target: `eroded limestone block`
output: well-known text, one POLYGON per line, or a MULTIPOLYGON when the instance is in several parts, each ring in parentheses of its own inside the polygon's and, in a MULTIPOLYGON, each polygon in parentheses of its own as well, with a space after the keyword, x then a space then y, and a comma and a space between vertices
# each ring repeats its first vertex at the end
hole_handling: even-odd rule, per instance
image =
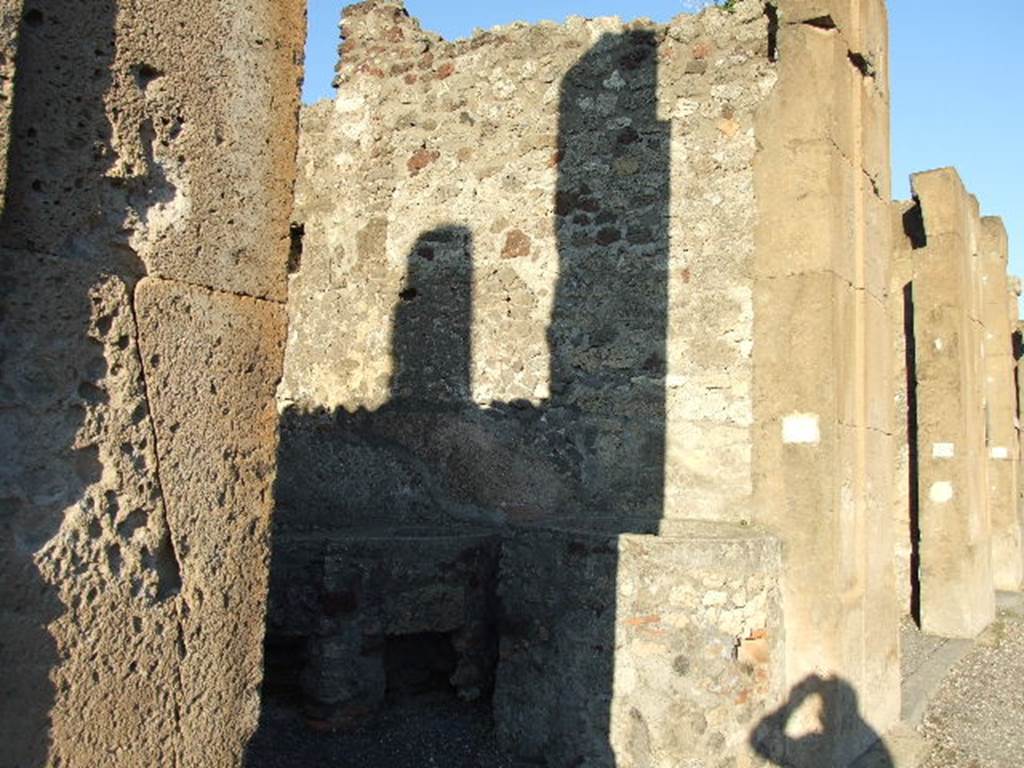
POLYGON ((1008 238, 1003 222, 997 217, 982 217, 981 222, 980 249, 984 334, 984 366, 986 401, 989 417, 987 428, 988 470, 988 494, 992 528, 992 551, 993 581, 997 590, 1018 591, 1024 582, 1024 539, 1016 502, 1019 482, 1019 446, 1015 421, 1018 417, 1013 338, 1018 312, 1016 300, 1008 301, 1008 238))
POLYGON ((0 739, 5 743, 2 765, 58 764, 128 766, 174 762, 175 712, 181 693, 176 668, 180 637, 178 592, 181 584, 175 545, 162 502, 156 448, 141 365, 129 287, 118 278, 73 261, 4 251, 2 255, 3 321, 0 337, 0 449, 5 457, 0 468, 0 666, 4 670, 0 703, 0 739))
POLYGON ((948 168, 914 175, 911 184, 920 203, 925 241, 914 254, 913 315, 917 442, 917 505, 920 523, 920 619, 925 632, 949 637, 974 637, 992 621, 994 613, 991 518, 989 500, 984 313, 981 264, 978 254, 980 227, 979 202, 967 193, 955 169, 948 168))
POLYGON ((13 91, 17 42, 21 16, 22 0, 3 0, 0 4, 0 93, 3 97, 0 107, 0 212, 6 196, 8 154, 10 141, 10 125, 11 111, 10 107, 13 97, 13 91))
POLYGON ((140 344, 157 441, 157 451, 169 525, 174 534, 182 573, 182 632, 179 668, 184 695, 179 716, 182 742, 181 765, 236 765, 246 739, 256 726, 267 576, 267 539, 275 465, 277 415, 272 401, 279 376, 285 331, 284 308, 278 304, 147 277, 135 289, 140 344))
POLYGON ((19 151, 11 157, 11 192, 4 232, 20 247, 55 252, 64 249, 104 266, 120 261, 119 267, 255 296, 284 300, 299 88, 305 5, 297 0, 195 5, 165 0, 132 4, 103 0, 82 4, 26 0, 18 56, 21 90, 15 94, 11 136, 19 151), (131 245, 131 258, 110 245, 125 240, 131 245))

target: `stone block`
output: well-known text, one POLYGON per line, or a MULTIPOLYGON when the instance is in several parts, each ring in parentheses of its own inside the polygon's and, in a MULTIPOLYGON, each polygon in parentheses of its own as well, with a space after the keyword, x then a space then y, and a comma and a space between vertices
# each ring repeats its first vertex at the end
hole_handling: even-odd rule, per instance
POLYGON ((295 0, 267 0, 213 8, 160 0, 130 7, 112 0, 103 0, 85 7, 38 3, 17 54, 24 74, 13 100, 11 202, 3 225, 8 244, 49 253, 73 252, 76 257, 138 276, 147 273, 237 293, 283 300, 286 296, 286 268, 301 70, 305 4, 295 0), (58 49, 64 63, 61 77, 51 77, 49 64, 58 49))
POLYGON ((864 358, 860 375, 863 380, 864 398, 862 402, 863 414, 853 423, 889 435, 893 433, 894 405, 892 397, 894 378, 889 319, 885 304, 870 294, 866 293, 861 297, 864 329, 863 352, 864 358))
POLYGON ((863 252, 863 276, 860 280, 854 279, 855 286, 862 287, 878 301, 886 301, 889 291, 894 258, 894 241, 891 224, 892 220, 892 211, 887 192, 877 194, 870 184, 865 183, 861 193, 863 201, 862 242, 863 252))
POLYGON ((921 204, 926 232, 931 246, 932 238, 942 235, 966 236, 967 221, 971 213, 971 205, 968 194, 958 173, 954 168, 948 167, 912 175, 911 183, 914 196, 921 204))
POLYGON ((0 106, 0 212, 2 212, 6 195, 8 154, 10 143, 11 106, 13 99, 13 89, 19 30, 22 13, 22 0, 1 0, 0 5, 0 67, 0 92, 4 96, 0 106))
MULTIPOLYGON (((897 540, 908 539, 908 525, 893 519, 893 497, 895 492, 894 439, 889 435, 873 429, 864 431, 865 475, 865 521, 866 535, 864 622, 864 678, 860 689, 862 715, 876 733, 883 734, 899 719, 901 706, 900 681, 899 621, 910 607, 905 590, 898 588, 896 562, 893 557, 897 540)), ((907 578, 909 588, 909 574, 900 574, 900 578, 907 578)))
POLYGON ((765 426, 770 418, 781 437, 783 417, 805 413, 820 425, 821 441, 827 441, 829 428, 840 418, 840 383, 852 382, 852 376, 839 374, 844 352, 838 347, 837 330, 851 323, 851 290, 848 283, 830 272, 824 271, 776 278, 758 279, 755 289, 755 365, 758 372, 754 388, 755 422, 765 426))
POLYGON ((887 4, 886 0, 860 0, 859 5, 860 22, 859 27, 860 37, 854 50, 867 58, 873 72, 874 88, 886 103, 890 103, 890 31, 887 4))
POLYGON ((778 4, 781 21, 788 24, 814 25, 824 29, 833 28, 841 35, 849 51, 864 56, 868 61, 873 71, 887 79, 888 25, 887 9, 884 0, 781 0, 778 4))
POLYGON ((141 353, 154 425, 163 496, 181 570, 183 610, 180 671, 184 699, 179 720, 182 742, 181 765, 232 764, 257 721, 267 578, 267 538, 277 446, 277 417, 273 398, 280 374, 285 332, 285 313, 282 305, 148 277, 139 283, 134 294, 141 353))
POLYGON ((1024 581, 1024 554, 1021 523, 1017 508, 1019 465, 1019 446, 1015 421, 1017 417, 1017 390, 1012 332, 1016 325, 1017 301, 1006 301, 1009 290, 1007 274, 1008 243, 1005 227, 1000 219, 993 217, 981 218, 981 229, 979 258, 982 288, 985 356, 983 370, 987 411, 986 438, 988 469, 988 497, 993 539, 993 576, 996 590, 1017 591, 1024 581))
POLYGON ((967 252, 968 243, 959 233, 928 233, 927 248, 917 254, 914 263, 915 294, 921 298, 922 305, 936 310, 953 308, 970 316, 974 301, 976 271, 972 258, 967 252))
POLYGON ((890 111, 890 106, 888 101, 880 90, 880 73, 873 78, 866 78, 861 84, 861 93, 860 97, 862 132, 862 167, 871 182, 870 189, 881 203, 889 205, 892 197, 890 111))
POLYGON ((758 162, 759 173, 773 193, 761 199, 758 247, 754 270, 758 276, 779 276, 830 270, 852 284, 856 279, 856 235, 855 202, 858 186, 853 166, 828 142, 816 142, 809 144, 791 144, 769 157, 763 155, 758 162))
POLYGON ((181 696, 176 673, 180 582, 162 501, 158 465, 138 347, 129 285, 85 263, 0 250, 0 282, 4 287, 0 356, 4 361, 0 375, 0 563, 0 665, 6 671, 0 698, 0 739, 5 745, 4 765, 97 764, 116 766, 173 762, 177 748, 173 714, 181 696))
POLYGON ((996 589, 1004 591, 1019 591, 1024 581, 1024 569, 1022 565, 1024 546, 1022 539, 1021 524, 1017 508, 1018 491, 1017 486, 1017 468, 1012 457, 996 452, 1007 449, 1000 446, 990 448, 988 474, 988 494, 992 524, 992 554, 993 582, 996 589))
POLYGON ((850 63, 848 46, 837 32, 803 24, 782 26, 778 33, 779 61, 779 81, 772 99, 764 110, 762 125, 769 131, 777 130, 790 142, 808 143, 818 141, 830 143, 851 163, 857 155, 857 147, 862 129, 855 108, 854 84, 860 81, 861 75, 850 63))
POLYGON ((855 26, 860 22, 855 11, 856 0, 782 0, 779 5, 780 16, 786 23, 816 25, 824 29, 834 28, 846 35, 855 30, 855 26))
POLYGON ((930 237, 927 250, 920 253, 918 264, 934 261, 918 269, 914 284, 914 313, 917 411, 918 503, 921 536, 920 543, 921 622, 925 632, 954 637, 974 637, 992 620, 994 610, 986 472, 985 419, 983 397, 981 327, 968 317, 963 304, 965 292, 973 291, 973 284, 961 272, 967 259, 963 242, 956 236, 942 235, 937 243, 930 237), (941 270, 933 248, 940 254, 949 254, 947 271, 941 270), (961 273, 951 280, 948 272, 961 273))

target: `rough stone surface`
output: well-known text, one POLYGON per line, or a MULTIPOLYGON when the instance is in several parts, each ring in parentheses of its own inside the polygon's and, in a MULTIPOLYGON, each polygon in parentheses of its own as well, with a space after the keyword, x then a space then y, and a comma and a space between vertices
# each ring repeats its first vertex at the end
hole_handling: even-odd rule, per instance
POLYGON ((136 305, 140 334, 140 350, 145 368, 167 512, 181 566, 183 614, 179 669, 184 698, 178 711, 178 726, 186 750, 179 758, 179 765, 235 765, 258 717, 267 579, 266 550, 269 528, 269 502, 276 457, 274 392, 278 381, 284 346, 284 307, 278 304, 147 277, 137 288, 136 305))
MULTIPOLYGON (((742 765, 766 765, 752 746, 751 729, 785 693, 782 615, 778 582, 782 554, 777 542, 752 530, 691 523, 662 536, 614 536, 576 528, 521 532, 506 540, 502 553, 501 597, 507 630, 502 637, 494 713, 501 742, 528 760, 553 765, 673 766, 702 763, 712 755, 728 756, 742 765)), ((762 750, 782 733, 763 733, 762 750)))
POLYGON ((500 539, 493 533, 434 535, 411 529, 344 536, 307 535, 275 539, 269 613, 266 691, 276 696, 301 694, 306 717, 322 724, 352 725, 390 700, 433 692, 438 687, 465 701, 487 700, 492 690, 497 648, 495 593, 500 539))
POLYGON ((921 731, 933 747, 920 768, 1007 768, 1019 764, 1024 748, 1024 692, 1019 684, 1024 668, 1024 615, 1018 606, 1015 610, 1000 610, 996 620, 980 638, 971 652, 953 668, 926 712, 921 731))
POLYGON ((110 247, 131 248, 134 270, 229 291, 283 300, 295 145, 294 115, 298 105, 304 5, 296 0, 201 4, 159 0, 144 3, 104 0, 88 3, 53 4, 44 0, 25 0, 15 88, 12 128, 11 184, 4 229, 8 246, 84 259, 111 267, 110 247))
POLYGON ((118 277, 98 273, 88 265, 31 254, 3 252, 4 317, 0 409, 3 461, 0 479, 2 505, 0 663, 4 671, 0 710, 5 749, 0 763, 5 766, 110 764, 127 766, 174 756, 175 712, 182 694, 176 672, 180 634, 180 573, 160 485, 156 447, 137 342, 138 335, 128 289, 118 277))
POLYGON ((847 689, 837 688, 825 737, 815 746, 807 764, 847 764, 898 719, 898 616, 892 548, 892 401, 887 308, 891 251, 888 167, 888 67, 884 3, 877 2, 780 2, 777 36, 778 83, 756 126, 759 143, 755 178, 759 209, 754 297, 754 519, 784 541, 787 559, 783 582, 786 611, 788 684, 836 676, 858 691, 869 729, 855 716, 847 689))
POLYGON ((15 62, 20 21, 22 12, 22 0, 1 0, 0 5, 0 211, 2 211, 6 195, 8 157, 10 146, 10 130, 11 104, 13 99, 15 62))
POLYGON ((1018 431, 1017 391, 1013 339, 1018 314, 1015 296, 1011 297, 1007 274, 1008 242, 1005 228, 1000 218, 984 217, 980 221, 979 250, 983 306, 985 399, 986 405, 987 493, 992 531, 992 558, 993 582, 996 590, 1015 591, 1024 586, 1024 537, 1017 507, 1020 450, 1018 431))
POLYGON ((276 446, 274 389, 280 376, 291 198, 304 4, 263 0, 207 4, 102 0, 68 3, 0 3, 0 125, 9 164, 0 232, 2 282, 0 408, 3 459, 0 480, 0 666, 4 670, 0 706, 1 765, 237 766, 245 740, 256 724, 266 572, 266 538, 276 446))

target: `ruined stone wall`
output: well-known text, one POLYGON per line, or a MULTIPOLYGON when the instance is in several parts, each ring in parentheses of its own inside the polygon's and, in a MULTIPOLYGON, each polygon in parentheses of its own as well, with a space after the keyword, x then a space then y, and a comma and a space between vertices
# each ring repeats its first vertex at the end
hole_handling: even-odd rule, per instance
MULTIPOLYGON (((304 11, 302 2, 216 0, 208 3, 26 0, 17 17, 17 57, 1 61, 10 116, 8 180, 0 229, 2 304, 0 395, 0 669, 0 765, 235 766, 257 718, 266 577, 266 543, 276 446, 275 390, 284 346, 286 273, 304 11)), ((14 17, 5 3, 0 20, 5 57, 14 17)))
MULTIPOLYGON (((661 518, 749 519, 752 309, 754 112, 774 83, 764 10, 745 3, 740 13, 681 17, 668 26, 574 19, 564 27, 516 25, 452 44, 424 31, 393 2, 355 6, 347 11, 338 100, 304 110, 297 215, 305 230, 301 269, 291 280, 289 348, 280 399, 295 415, 321 408, 377 413, 378 429, 399 440, 426 440, 409 449, 430 468, 415 486, 435 486, 418 513, 436 519, 464 507, 480 518, 516 520, 572 515, 661 518), (460 412, 456 419, 407 407, 400 423, 389 414, 399 401, 442 401, 460 412)), ((313 477, 316 463, 298 446, 297 506, 309 515, 345 493, 349 511, 331 515, 332 524, 355 525, 403 519, 402 504, 388 504, 386 513, 357 509, 352 486, 372 482, 365 473, 313 477)))
POLYGON ((345 719, 383 705, 387 686, 376 651, 411 631, 450 635, 459 653, 459 695, 493 695, 493 714, 503 747, 535 760, 639 766, 724 753, 752 758, 751 731, 784 692, 778 543, 750 526, 754 235, 758 202, 754 189, 755 120, 775 81, 771 19, 758 2, 662 24, 601 19, 503 28, 451 43, 421 29, 399 3, 383 1, 346 8, 338 98, 303 110, 295 214, 302 247, 290 282, 288 347, 279 400, 283 413, 267 648, 299 648, 307 716, 345 719), (500 621, 476 601, 461 600, 461 564, 478 561, 480 529, 502 535, 500 567, 493 553, 473 578, 501 604, 500 621), (367 566, 338 574, 338 551, 367 566), (504 524, 558 526, 511 534, 504 524), (370 557, 382 539, 394 542, 386 558, 370 557), (319 607, 339 600, 350 607, 327 615, 319 607), (695 579, 716 558, 731 565, 695 579), (396 584, 387 596, 374 587, 380 577, 396 584), (694 519, 731 526, 694 529, 694 519), (359 667, 360 681, 340 671, 359 667))
MULTIPOLYGON (((581 540, 600 532, 672 535, 689 521, 765 526, 785 544, 786 674, 789 686, 831 675, 860 693, 872 727, 880 734, 898 717, 897 601, 892 556, 892 420, 888 304, 890 256, 887 30, 884 2, 792 2, 767 7, 750 1, 661 25, 571 18, 566 25, 514 25, 450 43, 422 30, 395 2, 362 3, 346 10, 338 98, 303 110, 296 216, 303 247, 290 284, 288 346, 279 402, 283 415, 275 552, 288 552, 288 538, 403 527, 436 532, 463 525, 560 523, 584 567, 611 584, 628 579, 635 566, 581 540)), ((830 710, 832 742, 821 744, 820 764, 848 762, 870 739, 845 705, 830 710)), ((620 636, 624 626, 605 616, 598 634, 620 636)), ((523 597, 500 576, 505 601, 523 597)), ((539 543, 532 551, 539 569, 548 546, 539 543)))

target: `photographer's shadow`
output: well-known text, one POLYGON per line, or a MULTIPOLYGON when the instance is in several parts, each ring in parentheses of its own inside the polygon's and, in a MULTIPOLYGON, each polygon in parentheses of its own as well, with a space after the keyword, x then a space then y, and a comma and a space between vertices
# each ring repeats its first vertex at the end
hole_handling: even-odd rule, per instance
POLYGON ((754 751, 775 765, 790 768, 821 768, 847 763, 865 749, 871 749, 852 764, 860 768, 895 768, 891 755, 879 736, 860 716, 857 693, 850 684, 838 677, 823 678, 818 675, 810 675, 792 689, 789 699, 778 709, 761 720, 750 736, 750 744, 754 751), (816 715, 818 728, 799 736, 789 736, 786 731, 805 724, 805 718, 816 715), (814 713, 815 698, 818 706, 814 713))

